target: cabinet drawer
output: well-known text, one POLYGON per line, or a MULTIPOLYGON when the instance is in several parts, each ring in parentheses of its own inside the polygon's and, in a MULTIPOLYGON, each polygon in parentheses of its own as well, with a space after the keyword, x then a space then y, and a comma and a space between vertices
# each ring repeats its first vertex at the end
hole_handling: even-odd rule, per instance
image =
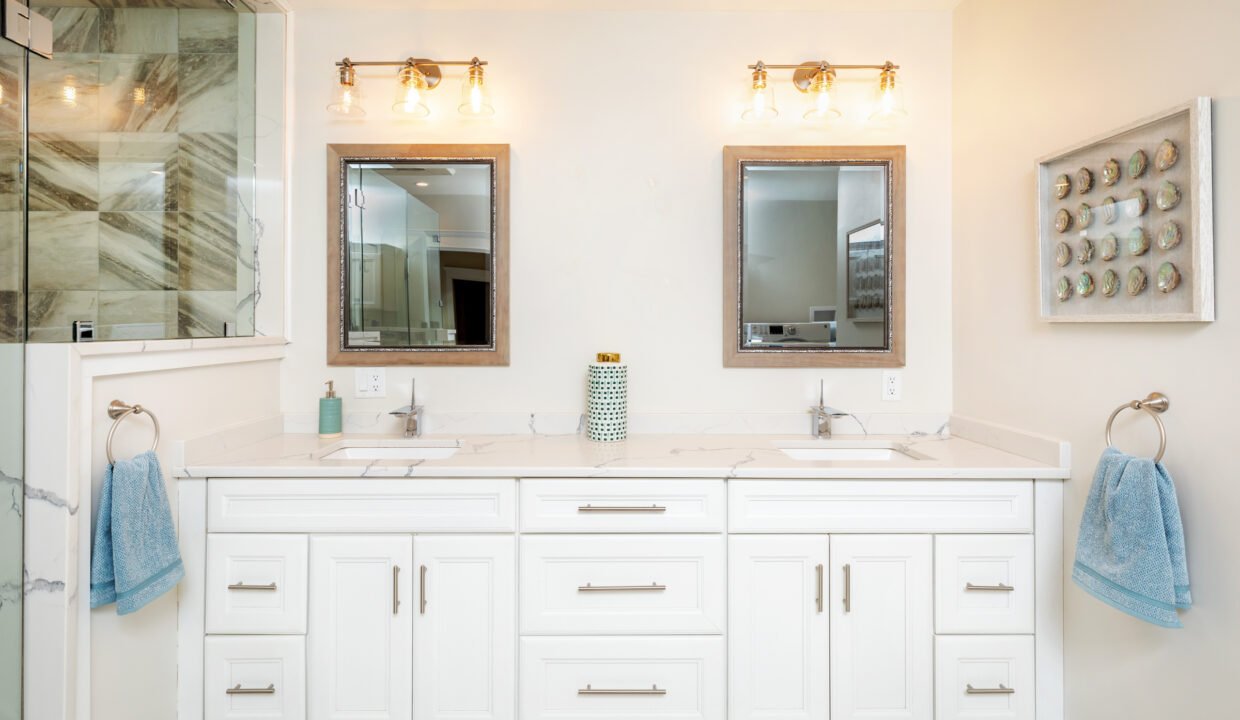
POLYGON ((722 532, 726 526, 725 493, 723 480, 523 480, 520 489, 521 520, 523 532, 722 532))
POLYGON ((304 638, 296 636, 239 637, 209 637, 205 639, 204 662, 205 720, 223 720, 263 718, 273 720, 305 720, 305 655, 304 638))
POLYGON ((720 535, 676 536, 593 535, 577 536, 523 536, 520 542, 521 632, 528 635, 721 634, 725 623, 724 537, 720 535))
POLYGON ((1034 638, 1030 636, 945 636, 936 638, 936 676, 937 720, 1033 720, 1035 701, 1034 672, 1034 638))
POLYGON ((848 480, 782 480, 778 481, 730 481, 729 486, 729 519, 731 532, 791 533, 910 532, 1032 532, 1032 481, 848 480))
POLYGON ((1033 633, 1035 596, 1034 579, 1034 537, 1027 535, 1008 536, 936 536, 936 631, 943 634, 992 633, 999 634, 1033 633))
POLYGON ((510 532, 515 530, 516 481, 511 479, 369 479, 355 478, 326 479, 209 479, 207 490, 207 523, 209 532, 510 532))
POLYGON ((206 593, 206 632, 210 634, 304 634, 306 630, 307 588, 307 537, 303 535, 256 535, 209 534, 207 540, 206 593))
POLYGON ((724 638, 523 638, 521 642, 520 693, 520 713, 521 720, 560 720, 660 718, 682 720, 717 720, 725 716, 724 638))

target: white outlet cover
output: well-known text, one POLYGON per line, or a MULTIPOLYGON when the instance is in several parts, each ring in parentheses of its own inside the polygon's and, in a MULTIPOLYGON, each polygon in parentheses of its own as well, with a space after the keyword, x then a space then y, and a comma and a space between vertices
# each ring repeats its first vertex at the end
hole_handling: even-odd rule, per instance
POLYGON ((885 401, 897 401, 901 399, 902 393, 902 376, 900 372, 895 370, 884 370, 882 376, 881 399, 885 401))
POLYGON ((386 398, 386 368, 355 368, 355 398, 386 398))

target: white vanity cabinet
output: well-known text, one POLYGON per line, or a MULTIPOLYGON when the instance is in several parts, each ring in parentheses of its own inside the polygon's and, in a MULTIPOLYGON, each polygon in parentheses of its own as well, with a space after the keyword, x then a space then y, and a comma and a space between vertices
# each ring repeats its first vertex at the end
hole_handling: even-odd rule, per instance
POLYGON ((1058 483, 1026 480, 621 478, 500 479, 228 479, 182 482, 180 513, 187 578, 181 589, 181 720, 252 718, 338 720, 1062 720, 1059 599, 1062 593, 1062 491, 1058 483))

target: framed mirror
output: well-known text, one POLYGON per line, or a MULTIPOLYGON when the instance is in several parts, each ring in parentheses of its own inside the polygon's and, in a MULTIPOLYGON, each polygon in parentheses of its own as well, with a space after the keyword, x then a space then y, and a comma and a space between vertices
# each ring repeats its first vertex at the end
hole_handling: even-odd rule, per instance
POLYGON ((508 145, 338 145, 328 145, 328 365, 508 365, 508 145))
POLYGON ((899 367, 904 365, 904 254, 905 150, 903 146, 729 146, 724 148, 724 365, 730 367, 899 367))

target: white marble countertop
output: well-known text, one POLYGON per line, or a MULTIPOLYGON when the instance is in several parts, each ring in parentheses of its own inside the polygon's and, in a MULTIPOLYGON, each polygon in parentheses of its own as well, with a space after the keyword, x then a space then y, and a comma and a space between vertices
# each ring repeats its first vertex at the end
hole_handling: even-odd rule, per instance
POLYGON ((807 436, 751 435, 636 435, 617 443, 595 443, 580 435, 508 435, 424 436, 420 442, 459 441, 460 449, 448 459, 418 460, 326 460, 321 457, 341 446, 364 444, 401 445, 402 441, 391 436, 351 435, 328 441, 309 434, 282 434, 244 446, 216 453, 209 462, 189 463, 174 472, 180 477, 199 478, 251 477, 256 478, 357 477, 436 478, 541 477, 640 478, 677 477, 760 479, 836 478, 872 479, 1067 479, 1068 468, 1050 465, 961 438, 936 435, 892 436, 842 436, 830 441, 815 441, 807 436), (917 458, 896 454, 895 459, 880 461, 797 461, 784 454, 779 448, 828 446, 869 447, 895 443, 908 448, 917 458))

